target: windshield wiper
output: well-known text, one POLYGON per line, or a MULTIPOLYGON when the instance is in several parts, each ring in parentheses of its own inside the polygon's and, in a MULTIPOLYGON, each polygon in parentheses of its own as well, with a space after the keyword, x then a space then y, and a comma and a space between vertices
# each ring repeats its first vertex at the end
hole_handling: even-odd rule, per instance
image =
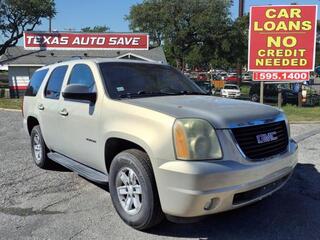
POLYGON ((189 91, 183 90, 185 91, 181 91, 177 94, 182 95, 210 95, 208 93, 198 92, 193 91, 189 91))
POLYGON ((152 91, 148 92, 148 91, 141 90, 137 92, 128 92, 124 94, 119 95, 120 98, 127 98, 144 97, 161 96, 165 96, 184 95, 210 95, 202 92, 188 91, 184 90, 179 92, 168 92, 156 91, 152 91))

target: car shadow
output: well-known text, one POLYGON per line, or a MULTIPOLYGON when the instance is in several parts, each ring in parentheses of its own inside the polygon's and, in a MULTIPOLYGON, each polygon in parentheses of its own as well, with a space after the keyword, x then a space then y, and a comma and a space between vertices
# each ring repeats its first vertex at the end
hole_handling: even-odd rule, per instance
POLYGON ((313 164, 298 164, 292 177, 286 185, 282 189, 265 199, 254 204, 235 210, 209 216, 199 222, 190 224, 178 224, 172 223, 166 220, 159 225, 147 231, 150 234, 180 238, 220 239, 316 239, 320 239, 320 230, 319 226, 320 220, 320 175, 313 164))

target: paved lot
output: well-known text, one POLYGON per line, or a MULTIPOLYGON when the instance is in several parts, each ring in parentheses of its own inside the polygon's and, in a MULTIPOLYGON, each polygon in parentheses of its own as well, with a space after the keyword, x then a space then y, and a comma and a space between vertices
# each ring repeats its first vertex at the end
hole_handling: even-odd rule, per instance
POLYGON ((22 128, 21 113, 0 111, 0 239, 145 239, 178 238, 233 239, 320 239, 320 125, 291 125, 292 134, 299 142, 300 151, 299 156, 299 164, 290 182, 281 190, 269 198, 248 207, 229 212, 211 216, 199 223, 189 224, 175 224, 165 221, 159 226, 147 232, 140 232, 132 229, 124 224, 118 216, 112 206, 110 197, 107 190, 88 181, 62 168, 55 171, 45 171, 37 168, 32 162, 29 141, 22 128))

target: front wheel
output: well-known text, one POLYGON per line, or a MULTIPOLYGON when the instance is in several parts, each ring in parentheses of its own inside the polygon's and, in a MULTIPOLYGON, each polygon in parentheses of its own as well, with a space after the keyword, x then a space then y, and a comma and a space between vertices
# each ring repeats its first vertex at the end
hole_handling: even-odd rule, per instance
POLYGON ((116 155, 111 164, 110 171, 109 188, 113 204, 117 212, 124 222, 136 229, 143 230, 151 227, 161 222, 163 215, 161 208, 155 181, 150 160, 145 152, 135 149, 129 149, 131 150, 126 150, 116 155))
POLYGON ((51 167, 52 162, 51 161, 47 156, 48 151, 49 152, 48 148, 47 148, 42 135, 41 130, 39 125, 38 125, 34 127, 33 128, 30 135, 31 141, 31 148, 33 159, 36 165, 41 168, 46 169, 50 167, 51 167))

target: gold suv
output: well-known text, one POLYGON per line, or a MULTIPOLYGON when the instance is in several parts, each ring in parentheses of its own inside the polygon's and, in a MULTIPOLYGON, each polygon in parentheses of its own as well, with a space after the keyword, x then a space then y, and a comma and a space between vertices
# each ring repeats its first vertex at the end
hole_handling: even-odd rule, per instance
POLYGON ((54 161, 93 181, 109 185, 111 197, 116 211, 125 222, 136 229, 146 229, 160 222, 164 216, 186 218, 197 217, 237 208, 264 198, 283 186, 289 178, 297 162, 297 145, 290 137, 289 125, 283 112, 273 107, 250 102, 213 97, 205 93, 194 83, 177 70, 167 65, 136 61, 107 59, 80 59, 46 66, 36 71, 31 80, 24 99, 24 126, 31 138, 32 155, 36 165, 45 169, 54 161))

